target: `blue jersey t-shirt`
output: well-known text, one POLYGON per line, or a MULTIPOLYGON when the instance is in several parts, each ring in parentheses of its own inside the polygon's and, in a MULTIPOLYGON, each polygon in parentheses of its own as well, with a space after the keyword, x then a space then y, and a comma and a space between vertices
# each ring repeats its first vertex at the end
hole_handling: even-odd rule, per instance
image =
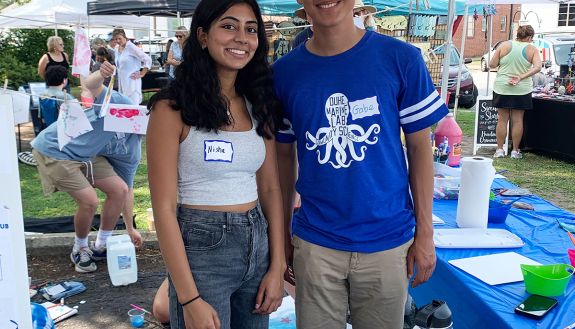
POLYGON ((357 252, 376 252, 397 247, 413 237, 415 218, 409 191, 408 173, 400 136, 400 127, 407 134, 427 128, 445 116, 448 110, 434 87, 419 50, 404 42, 372 32, 366 32, 362 39, 351 49, 335 56, 318 56, 311 53, 303 46, 294 49, 274 64, 274 78, 275 90, 284 107, 284 119, 291 127, 277 134, 277 141, 285 143, 297 142, 299 173, 296 189, 301 196, 301 208, 294 216, 292 227, 293 234, 311 243, 338 250, 357 252))

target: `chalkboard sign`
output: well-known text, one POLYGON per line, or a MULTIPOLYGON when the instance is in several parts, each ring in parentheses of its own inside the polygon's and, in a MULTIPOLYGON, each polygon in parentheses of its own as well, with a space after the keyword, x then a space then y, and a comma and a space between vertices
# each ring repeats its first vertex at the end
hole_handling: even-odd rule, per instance
MULTIPOLYGON (((487 146, 492 147, 497 145, 496 130, 498 119, 497 109, 492 104, 492 96, 479 96, 477 99, 476 107, 474 143, 473 154, 475 155, 477 151, 480 147, 487 146)), ((504 147, 505 154, 507 154, 507 137, 506 139, 504 147)))

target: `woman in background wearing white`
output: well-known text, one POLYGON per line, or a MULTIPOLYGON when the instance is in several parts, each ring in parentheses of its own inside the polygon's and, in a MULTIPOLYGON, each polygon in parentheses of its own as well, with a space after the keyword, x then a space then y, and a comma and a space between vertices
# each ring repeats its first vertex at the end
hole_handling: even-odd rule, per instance
POLYGON ((142 79, 151 67, 152 61, 151 57, 127 39, 126 35, 123 29, 114 29, 112 37, 117 43, 115 50, 115 62, 117 69, 118 87, 120 92, 132 100, 136 105, 142 102, 142 79))

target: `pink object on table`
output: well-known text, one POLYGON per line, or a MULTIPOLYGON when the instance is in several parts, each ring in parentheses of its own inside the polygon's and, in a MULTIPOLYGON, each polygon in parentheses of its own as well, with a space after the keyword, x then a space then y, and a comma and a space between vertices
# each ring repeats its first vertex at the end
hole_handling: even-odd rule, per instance
POLYGON ((452 167, 456 167, 460 165, 461 153, 462 131, 461 129, 453 117, 453 113, 449 113, 439 122, 435 131, 435 146, 438 147, 444 141, 444 137, 447 137, 448 147, 449 145, 448 165, 452 167))
POLYGON ((575 267, 575 249, 568 249, 568 253, 571 265, 575 267))

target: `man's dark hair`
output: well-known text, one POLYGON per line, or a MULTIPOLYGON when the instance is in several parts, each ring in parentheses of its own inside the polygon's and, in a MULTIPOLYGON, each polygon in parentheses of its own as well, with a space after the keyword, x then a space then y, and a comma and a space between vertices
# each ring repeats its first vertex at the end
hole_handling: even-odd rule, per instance
POLYGON ((68 76, 68 72, 67 69, 62 66, 57 65, 59 66, 51 66, 46 70, 45 75, 45 79, 47 86, 51 87, 52 86, 57 86, 61 85, 68 76))

